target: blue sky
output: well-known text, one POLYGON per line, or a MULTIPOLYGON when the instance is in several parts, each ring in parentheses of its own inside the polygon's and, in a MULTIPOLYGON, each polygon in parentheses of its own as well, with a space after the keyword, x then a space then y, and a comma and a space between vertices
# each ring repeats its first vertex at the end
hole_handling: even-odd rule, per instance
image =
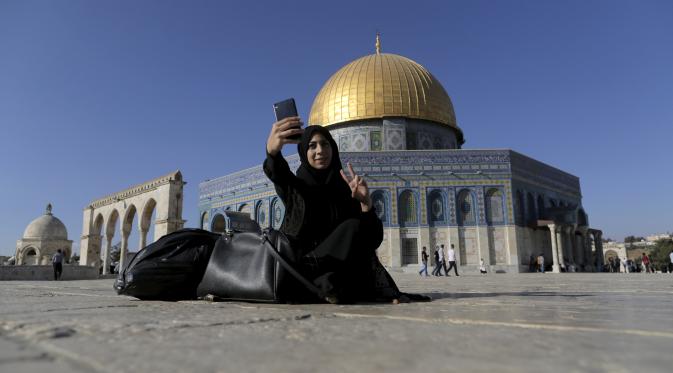
POLYGON ((401 54, 422 64, 440 80, 454 102, 457 119, 466 136, 465 148, 510 148, 578 176, 591 225, 613 238, 673 231, 673 158, 670 145, 673 135, 673 1, 344 1, 236 2, 214 1, 54 1, 0 0, 0 199, 0 254, 11 255, 28 222, 41 215, 49 201, 78 247, 82 226, 82 209, 92 200, 180 168, 186 181, 184 213, 188 226, 198 226, 197 185, 202 181, 261 163, 266 136, 273 119, 271 103, 293 95, 306 118, 314 96, 329 77, 347 62, 374 52, 374 34, 381 31, 383 52, 401 54))

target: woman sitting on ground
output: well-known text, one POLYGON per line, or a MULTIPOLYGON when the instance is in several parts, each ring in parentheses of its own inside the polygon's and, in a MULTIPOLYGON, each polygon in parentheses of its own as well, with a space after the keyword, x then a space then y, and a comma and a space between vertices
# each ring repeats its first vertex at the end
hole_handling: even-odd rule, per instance
MULTIPOLYGON (((381 301, 430 300, 424 296, 401 293, 390 276, 380 263, 375 252, 383 238, 383 225, 374 212, 366 181, 354 172, 352 166, 348 163, 349 177, 343 171, 336 144, 328 130, 321 126, 312 126, 302 129, 300 117, 290 117, 273 124, 266 146, 265 173, 272 182, 285 207, 285 216, 280 229, 288 238, 293 249, 298 250, 302 258, 300 265, 301 270, 320 290, 322 299, 332 303, 364 301, 381 301), (285 144, 297 144, 301 163, 295 176, 280 152, 285 144), (301 134, 297 141, 290 138, 301 134)), ((298 295, 298 300, 306 298, 298 295)))

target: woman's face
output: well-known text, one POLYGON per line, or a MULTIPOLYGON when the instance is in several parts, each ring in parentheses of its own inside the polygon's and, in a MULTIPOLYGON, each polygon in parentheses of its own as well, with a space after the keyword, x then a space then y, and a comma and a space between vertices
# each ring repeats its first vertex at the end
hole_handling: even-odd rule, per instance
POLYGON ((329 142, 321 133, 316 133, 311 138, 308 145, 307 157, 310 166, 319 170, 326 169, 330 166, 332 158, 332 150, 329 142))

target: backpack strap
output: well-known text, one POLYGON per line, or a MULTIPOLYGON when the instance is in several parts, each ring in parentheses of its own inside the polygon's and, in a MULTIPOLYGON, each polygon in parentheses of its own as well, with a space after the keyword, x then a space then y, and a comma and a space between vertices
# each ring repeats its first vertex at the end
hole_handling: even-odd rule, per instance
POLYGON ((322 299, 321 292, 318 288, 295 269, 292 265, 287 262, 275 248, 275 247, 270 241, 268 235, 264 231, 263 235, 265 243, 264 247, 265 246, 269 252, 278 262, 278 263, 309 290, 321 299, 322 299))

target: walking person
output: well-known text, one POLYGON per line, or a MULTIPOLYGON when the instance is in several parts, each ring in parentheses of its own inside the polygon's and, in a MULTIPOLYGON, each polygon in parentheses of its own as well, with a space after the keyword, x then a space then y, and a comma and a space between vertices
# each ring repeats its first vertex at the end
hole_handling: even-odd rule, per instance
POLYGON ((669 255, 669 258, 670 262, 668 266, 668 270, 669 274, 673 274, 673 251, 671 251, 669 255))
POLYGON ((480 273, 482 274, 486 274, 487 272, 484 262, 483 258, 480 258, 480 273))
POLYGON ((56 251, 58 252, 53 255, 52 259, 52 263, 54 274, 54 279, 55 281, 60 279, 62 274, 62 270, 63 256, 61 249, 59 249, 56 251))
POLYGON ((433 270, 432 275, 437 276, 442 276, 441 273, 441 266, 439 250, 439 246, 436 246, 435 250, 433 255, 435 263, 435 267, 433 270))
POLYGON ((645 272, 646 273, 650 273, 650 259, 647 255, 647 254, 643 252, 642 255, 642 265, 645 272))
POLYGON ((428 277, 428 272, 427 268, 428 264, 428 255, 426 251, 426 247, 424 246, 423 245, 421 254, 422 258, 422 267, 420 271, 419 270, 419 275, 421 275, 422 276, 424 272, 425 274, 425 276, 428 277))
POLYGON ((451 245, 447 252, 447 259, 449 262, 448 272, 450 272, 453 267, 456 276, 460 276, 459 275, 457 271, 457 268, 455 255, 454 244, 451 244, 451 245))
POLYGON ((626 257, 621 259, 621 263, 624 268, 624 273, 629 273, 628 264, 626 257))
POLYGON ((447 266, 447 257, 448 256, 444 255, 444 244, 440 245, 440 252, 441 252, 443 257, 442 260, 442 267, 446 276, 449 277, 447 266))
POLYGON ((542 253, 541 252, 537 258, 538 270, 538 271, 542 273, 545 273, 544 258, 544 257, 542 253))
POLYGON ((438 273, 441 277, 441 269, 443 268, 446 275, 448 276, 448 272, 446 267, 445 264, 445 258, 444 254, 443 249, 442 247, 439 247, 437 248, 439 257, 438 264, 438 269, 439 267, 438 273))

